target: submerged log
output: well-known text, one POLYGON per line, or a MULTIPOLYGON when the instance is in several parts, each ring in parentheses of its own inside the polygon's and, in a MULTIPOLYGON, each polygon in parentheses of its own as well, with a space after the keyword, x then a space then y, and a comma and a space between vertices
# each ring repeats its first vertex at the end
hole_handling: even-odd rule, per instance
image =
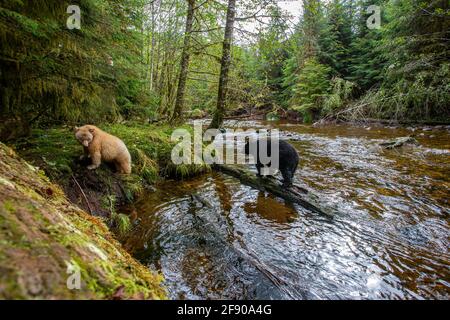
POLYGON ((411 136, 406 136, 408 137, 401 137, 385 142, 378 144, 381 146, 387 149, 391 149, 401 147, 404 145, 408 144, 413 145, 417 145, 419 144, 417 140, 411 136))
POLYGON ((281 181, 277 178, 268 176, 266 177, 258 177, 255 173, 250 171, 245 166, 216 164, 212 167, 216 170, 239 179, 242 183, 261 191, 266 191, 289 202, 298 204, 307 209, 317 213, 332 216, 338 211, 333 207, 321 201, 319 197, 312 192, 299 185, 294 183, 291 187, 287 188, 283 186, 281 181))

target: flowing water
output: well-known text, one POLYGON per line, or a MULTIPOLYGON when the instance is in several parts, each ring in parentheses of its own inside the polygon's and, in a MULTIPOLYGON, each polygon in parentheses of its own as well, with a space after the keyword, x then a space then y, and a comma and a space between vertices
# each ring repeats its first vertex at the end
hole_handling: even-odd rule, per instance
POLYGON ((134 204, 137 217, 133 230, 124 240, 125 247, 143 263, 164 274, 171 298, 182 299, 378 299, 433 298, 448 299, 450 295, 449 215, 450 211, 450 132, 446 130, 415 130, 419 145, 386 150, 378 146, 381 141, 412 134, 410 129, 379 127, 369 128, 337 125, 315 128, 306 125, 256 122, 240 125, 278 128, 295 141, 291 142, 300 153, 300 162, 295 179, 308 186, 324 201, 335 205, 339 211, 332 217, 323 216, 241 184, 238 180, 218 173, 212 173, 184 181, 168 181, 160 184, 155 191, 146 193, 134 204))

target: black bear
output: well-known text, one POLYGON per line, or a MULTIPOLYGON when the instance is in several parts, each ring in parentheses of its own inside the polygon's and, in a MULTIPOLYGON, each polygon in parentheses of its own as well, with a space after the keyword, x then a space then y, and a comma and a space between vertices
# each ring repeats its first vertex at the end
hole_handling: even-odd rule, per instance
MULTIPOLYGON (((279 169, 282 175, 283 179, 283 184, 286 188, 292 185, 292 179, 296 170, 299 161, 299 157, 297 152, 294 147, 287 142, 283 140, 279 140, 279 169)), ((252 153, 253 156, 256 161, 256 168, 259 176, 261 173, 261 168, 265 166, 260 159, 260 151, 259 153, 261 139, 256 140, 247 140, 245 146, 245 154, 248 155, 250 154, 250 143, 257 143, 256 151, 256 155, 252 153)), ((262 154, 271 157, 271 139, 265 139, 267 149, 264 153, 264 149, 262 154)))

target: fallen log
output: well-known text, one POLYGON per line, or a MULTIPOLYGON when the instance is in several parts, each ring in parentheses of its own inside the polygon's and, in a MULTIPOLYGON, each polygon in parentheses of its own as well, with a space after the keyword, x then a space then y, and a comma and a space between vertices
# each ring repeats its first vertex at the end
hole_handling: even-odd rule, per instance
POLYGON ((419 144, 418 141, 411 136, 406 136, 408 137, 401 137, 385 142, 378 144, 381 146, 385 148, 386 149, 392 149, 401 147, 404 145, 417 145, 419 144))
POLYGON ((333 216, 337 213, 337 209, 328 204, 322 202, 317 195, 303 187, 294 183, 291 187, 287 188, 282 186, 282 182, 278 179, 270 176, 264 177, 258 177, 255 173, 250 171, 244 166, 232 165, 234 166, 219 164, 214 164, 213 169, 234 177, 240 180, 244 184, 252 187, 261 191, 266 191, 289 202, 298 204, 305 208, 314 212, 328 216, 333 216))

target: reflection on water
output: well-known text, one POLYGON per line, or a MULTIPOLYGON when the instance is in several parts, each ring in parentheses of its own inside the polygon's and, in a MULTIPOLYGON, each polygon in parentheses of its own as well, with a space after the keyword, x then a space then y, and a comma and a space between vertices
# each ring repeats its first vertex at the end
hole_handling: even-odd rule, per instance
POLYGON ((450 286, 449 260, 450 136, 447 130, 415 131, 420 147, 405 147, 394 150, 383 150, 377 146, 382 140, 412 134, 408 129, 371 128, 336 126, 317 128, 302 125, 274 124, 293 139, 301 159, 296 179, 339 208, 339 213, 332 218, 322 216, 241 184, 238 180, 217 173, 213 173, 187 181, 171 181, 163 183, 153 192, 145 194, 134 206, 139 215, 134 230, 124 241, 128 250, 142 262, 163 272, 172 298, 288 299, 371 298, 449 298, 450 286))

